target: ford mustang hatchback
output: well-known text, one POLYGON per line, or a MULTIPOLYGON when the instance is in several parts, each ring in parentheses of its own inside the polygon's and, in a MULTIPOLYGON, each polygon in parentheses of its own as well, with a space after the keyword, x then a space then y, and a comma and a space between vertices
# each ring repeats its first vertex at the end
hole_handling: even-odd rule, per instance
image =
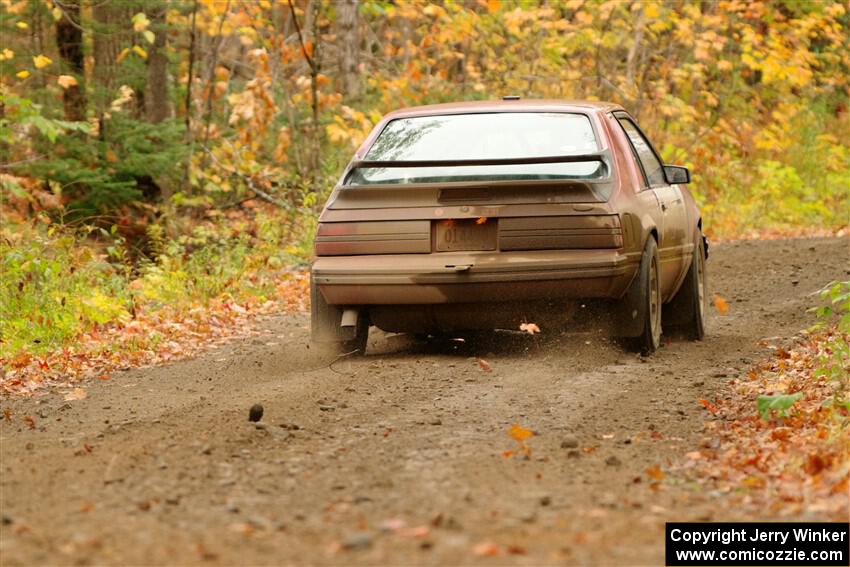
POLYGON ((508 100, 426 106, 401 110, 387 115, 358 149, 329 198, 319 220, 311 282, 312 339, 347 352, 364 352, 370 324, 391 332, 440 333, 479 329, 516 328, 523 322, 535 322, 545 329, 564 324, 578 300, 609 299, 615 316, 617 335, 630 338, 636 349, 652 353, 659 345, 662 329, 677 328, 695 340, 703 337, 706 305, 705 266, 708 248, 699 211, 685 185, 691 180, 687 168, 665 165, 634 119, 621 107, 611 103, 508 100))

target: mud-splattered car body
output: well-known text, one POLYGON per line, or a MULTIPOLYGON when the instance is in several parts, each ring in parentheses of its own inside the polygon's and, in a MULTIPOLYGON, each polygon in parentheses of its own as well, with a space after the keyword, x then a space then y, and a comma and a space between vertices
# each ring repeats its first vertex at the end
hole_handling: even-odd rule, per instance
POLYGON ((544 321, 578 299, 619 299, 619 334, 636 337, 649 333, 640 343, 643 350, 655 350, 661 327, 661 303, 668 303, 665 323, 685 325, 696 339, 702 337, 706 248, 700 213, 684 183, 691 181, 686 168, 665 166, 633 118, 621 107, 612 103, 546 100, 507 100, 492 102, 456 103, 404 109, 385 116, 356 152, 320 215, 313 267, 313 339, 362 350, 369 324, 391 331, 431 332, 496 327, 517 328, 521 321, 544 321), (674 301, 688 285, 688 305, 681 309, 674 301))

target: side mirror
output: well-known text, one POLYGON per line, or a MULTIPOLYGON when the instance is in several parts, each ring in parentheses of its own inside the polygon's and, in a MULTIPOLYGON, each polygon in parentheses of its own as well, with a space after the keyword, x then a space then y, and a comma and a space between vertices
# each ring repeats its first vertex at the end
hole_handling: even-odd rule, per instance
POLYGON ((665 177, 668 184, 685 184, 690 183, 690 173, 687 167, 671 165, 664 165, 664 171, 665 177))

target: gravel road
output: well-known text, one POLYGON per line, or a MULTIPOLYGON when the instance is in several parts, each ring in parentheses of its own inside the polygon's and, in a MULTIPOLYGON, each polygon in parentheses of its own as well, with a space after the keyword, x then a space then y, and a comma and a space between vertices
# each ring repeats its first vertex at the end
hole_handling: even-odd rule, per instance
POLYGON ((111 380, 85 383, 86 399, 65 402, 61 391, 32 399, 2 399, 0 405, 13 414, 0 425, 0 513, 0 553, 3 565, 361 564, 366 565, 452 564, 515 565, 566 564, 663 564, 664 521, 751 519, 725 507, 722 495, 698 491, 693 484, 671 473, 654 489, 644 471, 654 465, 668 471, 699 445, 706 413, 697 400, 722 396, 725 382, 767 354, 761 339, 792 336, 811 322, 804 310, 816 301, 810 294, 832 279, 848 278, 848 239, 744 241, 715 246, 708 263, 710 291, 728 300, 729 312, 721 316, 713 307, 705 342, 672 341, 647 360, 628 353, 594 330, 538 337, 503 332, 467 343, 448 341, 417 342, 406 336, 373 333, 367 357, 334 362, 308 348, 308 316, 285 315, 262 322, 259 335, 214 349, 199 358, 168 366, 114 373, 111 380), (529 458, 503 455, 519 447, 505 432, 514 422, 534 431, 529 458), (260 424, 248 422, 248 409, 257 402, 265 407, 260 424), (478 356, 490 363, 490 373, 479 367, 478 356), (35 420, 33 430, 20 419, 27 414, 35 420))

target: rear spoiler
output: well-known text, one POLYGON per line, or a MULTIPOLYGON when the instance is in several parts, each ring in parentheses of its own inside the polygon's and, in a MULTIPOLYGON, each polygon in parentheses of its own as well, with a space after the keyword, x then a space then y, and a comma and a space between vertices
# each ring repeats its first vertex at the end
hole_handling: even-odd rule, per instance
POLYGON ((468 159, 458 160, 418 160, 396 161, 364 160, 353 160, 349 166, 349 172, 356 169, 371 168, 400 168, 435 167, 505 165, 526 165, 556 163, 594 162, 601 162, 610 167, 608 149, 597 153, 574 155, 529 157, 521 158, 468 159))

